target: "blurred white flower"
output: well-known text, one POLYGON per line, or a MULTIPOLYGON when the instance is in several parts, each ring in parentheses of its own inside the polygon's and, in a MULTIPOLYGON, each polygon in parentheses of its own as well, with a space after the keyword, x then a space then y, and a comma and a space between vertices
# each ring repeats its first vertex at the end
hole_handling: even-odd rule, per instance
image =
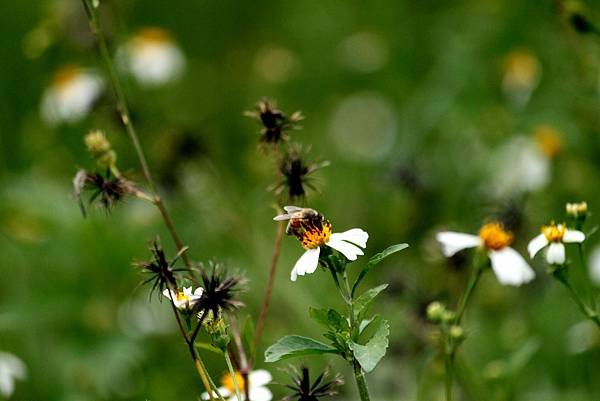
POLYGON ((589 274, 591 279, 596 285, 600 286, 600 246, 596 246, 590 254, 589 259, 589 274))
POLYGON ((529 138, 522 136, 517 136, 508 141, 505 145, 501 147, 491 160, 490 168, 493 176, 491 189, 498 195, 502 196, 513 195, 540 190, 548 184, 551 178, 551 159, 542 151, 537 143, 529 138), (502 168, 498 168, 501 164, 502 168))
MULTIPOLYGON (((248 385, 248 394, 251 401, 270 401, 273 397, 271 391, 265 386, 272 381, 272 376, 268 371, 259 369, 250 372, 247 377, 248 383, 245 383, 243 377, 239 372, 235 372, 235 377, 242 397, 242 401, 246 399, 245 395, 246 385, 248 385)), ((228 372, 222 377, 221 382, 222 386, 218 388, 219 393, 228 401, 237 401, 233 378, 228 372)), ((201 397, 206 400, 210 398, 208 393, 204 392, 201 397)))
POLYGON ((169 289, 165 289, 162 294, 169 299, 172 299, 177 309, 183 310, 187 310, 192 309, 195 304, 201 299, 204 289, 200 287, 196 288, 192 293, 192 287, 184 287, 183 291, 179 290, 175 292, 169 289))
POLYGON ((289 220, 287 233, 295 235, 301 242, 306 251, 296 263, 291 273, 291 280, 296 281, 298 275, 310 274, 316 271, 319 262, 320 248, 325 245, 338 251, 344 255, 347 259, 352 261, 356 260, 358 256, 364 254, 361 248, 365 248, 368 238, 368 233, 359 228, 354 228, 341 233, 332 233, 331 224, 325 217, 313 209, 301 208, 294 206, 284 206, 286 213, 275 217, 274 221, 282 221, 289 220))
POLYGON ((62 68, 56 73, 50 85, 46 90, 42 98, 41 107, 41 113, 43 118, 50 124, 56 124, 64 122, 70 123, 78 121, 85 117, 89 112, 95 102, 101 94, 104 87, 104 81, 94 72, 75 65, 70 65, 62 68))
POLYGON ((160 28, 152 27, 148 27, 142 29, 117 50, 117 59, 120 66, 131 74, 142 84, 148 86, 157 86, 162 85, 177 78, 181 73, 185 66, 185 56, 172 37, 168 32, 160 28))
POLYGON ((24 363, 21 359, 10 353, 0 351, 0 394, 4 397, 8 398, 13 394, 15 386, 15 382, 17 379, 22 380, 26 378, 26 367, 24 363))
POLYGON ((503 64, 503 68, 502 89, 509 100, 518 108, 522 108, 528 103, 533 91, 537 86, 539 82, 541 73, 541 66, 535 55, 530 51, 525 49, 511 51, 505 58, 503 64))
POLYGON ((564 243, 582 243, 585 239, 585 235, 582 231, 568 229, 565 224, 556 224, 552 223, 548 226, 543 226, 540 234, 531 240, 528 245, 528 251, 532 259, 541 249, 547 247, 546 256, 547 263, 553 265, 563 265, 565 262, 565 248, 564 243))
POLYGON ((478 235, 454 232, 441 232, 436 235, 436 239, 442 246, 442 251, 446 257, 450 257, 462 250, 468 248, 480 247, 485 250, 491 261, 492 268, 499 282, 504 285, 520 286, 521 284, 530 282, 535 276, 534 272, 521 255, 509 246, 513 239, 512 234, 504 229, 500 223, 492 222, 484 225, 480 230, 478 235))

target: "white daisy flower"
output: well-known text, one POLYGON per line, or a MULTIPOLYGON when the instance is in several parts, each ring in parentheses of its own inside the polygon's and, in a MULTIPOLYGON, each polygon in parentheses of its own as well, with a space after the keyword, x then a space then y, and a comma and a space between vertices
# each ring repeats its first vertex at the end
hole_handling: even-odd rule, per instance
POLYGON ((450 257, 462 250, 468 248, 480 247, 485 250, 491 261, 492 268, 499 282, 504 285, 519 286, 532 280, 535 276, 534 272, 521 255, 509 246, 513 239, 513 235, 509 232, 505 230, 501 224, 497 222, 486 223, 476 235, 454 232, 441 232, 437 234, 436 239, 442 246, 443 253, 446 257, 450 257))
POLYGON ((102 93, 104 86, 104 82, 101 77, 92 71, 78 66, 70 65, 62 68, 55 75, 50 85, 46 90, 42 98, 41 107, 41 113, 43 118, 50 124, 56 124, 64 122, 71 123, 78 121, 85 117, 91 109, 94 103, 102 93))
POLYGON ((275 217, 274 220, 279 221, 289 220, 286 233, 289 235, 295 235, 301 242, 306 251, 296 263, 291 273, 291 280, 296 281, 298 275, 312 274, 317 268, 319 260, 320 248, 325 245, 338 251, 344 255, 348 260, 352 261, 356 260, 358 256, 364 254, 361 248, 365 248, 369 236, 367 232, 359 228, 354 228, 341 233, 332 233, 331 224, 325 217, 313 209, 306 208, 302 208, 295 206, 285 206, 284 209, 287 213, 275 217))
POLYGON ((184 310, 189 310, 193 308, 194 304, 200 300, 202 296, 204 289, 200 287, 196 288, 192 293, 192 287, 183 287, 183 291, 178 290, 177 292, 167 289, 163 290, 163 295, 168 298, 172 299, 177 309, 184 310))
MULTIPOLYGON (((273 397, 271 391, 265 386, 272 381, 272 376, 268 371, 259 369, 249 372, 247 379, 248 383, 245 383, 244 379, 241 373, 237 372, 234 374, 243 400, 245 400, 246 389, 246 385, 248 385, 248 394, 251 401, 271 401, 273 397)), ((228 401, 237 401, 233 378, 228 372, 222 377, 221 382, 222 386, 218 388, 219 393, 228 401)), ((206 400, 210 398, 208 393, 206 392, 202 394, 202 398, 206 400)))
POLYGON ((546 254, 547 263, 553 265, 563 265, 565 262, 565 248, 564 243, 582 243, 585 239, 585 235, 582 231, 568 229, 565 224, 556 224, 552 223, 548 226, 542 226, 541 233, 530 241, 528 245, 528 251, 532 259, 540 250, 547 247, 546 254))
POLYGON ((152 27, 142 29, 136 34, 124 45, 117 52, 117 58, 119 63, 123 68, 131 73, 141 84, 148 86, 157 86, 162 85, 178 77, 183 70, 185 65, 185 58, 183 53, 168 32, 160 28, 152 27))
POLYGON ((15 386, 15 382, 17 379, 22 380, 26 378, 26 367, 22 360, 11 353, 5 352, 0 352, 0 393, 3 397, 8 398, 13 394, 15 386))

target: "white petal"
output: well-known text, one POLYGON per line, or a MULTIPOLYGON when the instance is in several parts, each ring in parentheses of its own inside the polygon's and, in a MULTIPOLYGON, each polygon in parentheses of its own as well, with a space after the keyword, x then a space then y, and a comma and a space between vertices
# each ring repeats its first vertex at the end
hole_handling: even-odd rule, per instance
POLYGON ((535 273, 520 254, 510 247, 506 247, 498 251, 490 251, 488 254, 491 260, 492 268, 499 282, 504 285, 520 286, 521 284, 529 282, 535 277, 535 273))
POLYGON ((330 238, 326 245, 338 251, 344 255, 348 260, 352 261, 356 260, 358 255, 364 255, 363 251, 357 246, 347 242, 337 239, 330 238))
MULTIPOLYGON (((260 386, 264 386, 272 381, 272 375, 267 370, 261 369, 257 369, 259 370, 254 370, 249 373, 248 378, 250 383, 250 387, 260 386)), ((253 397, 250 398, 253 399, 253 397)))
POLYGON ((563 243, 557 242, 552 242, 549 246, 546 252, 546 259, 549 264, 553 264, 560 265, 564 264, 565 260, 565 247, 563 243))
POLYGON ((563 238, 563 242, 566 243, 580 243, 584 241, 585 239, 585 235, 583 232, 576 230, 571 230, 567 229, 564 234, 563 238))
POLYGON ((249 391, 249 396, 251 401, 271 401, 273 397, 272 393, 271 392, 268 388, 264 387, 252 387, 252 385, 249 391))
POLYGON ((201 297, 204 291, 205 290, 201 287, 199 287, 194 291, 193 295, 196 296, 201 297))
POLYGON ((193 295, 192 294, 192 287, 183 287, 183 294, 187 296, 193 295))
POLYGON ((481 245, 482 239, 478 236, 469 234, 454 232, 441 232, 436 234, 436 239, 442 246, 442 251, 446 257, 450 257, 463 249, 476 247, 481 245))
POLYGON ((168 298, 171 299, 176 300, 176 295, 173 291, 169 289, 165 289, 163 292, 163 295, 168 298))
POLYGON ((365 231, 359 228, 354 228, 341 233, 333 233, 330 238, 336 240, 343 240, 352 243, 361 247, 366 248, 367 241, 370 235, 365 231))
POLYGON ((288 213, 292 213, 303 210, 302 209, 302 208, 295 206, 284 206, 283 209, 288 213))
POLYGON ((1 395, 7 398, 11 396, 14 390, 15 385, 14 380, 12 376, 3 372, 0 372, 0 395, 1 395))
POLYGON ((548 245, 548 241, 545 235, 542 233, 537 236, 530 241, 528 245, 528 250, 530 257, 530 258, 534 258, 535 255, 543 248, 548 245))
POLYGON ((316 248, 314 249, 309 249, 299 258, 294 267, 291 274, 291 280, 295 281, 298 275, 303 275, 307 273, 313 273, 318 266, 318 261, 320 252, 320 248, 316 248))
MULTIPOLYGON (((217 388, 218 392, 224 397, 228 397, 232 394, 231 393, 226 387, 221 387, 217 388)), ((210 398, 208 392, 204 392, 201 394, 201 398, 204 400, 209 400, 210 398)), ((213 398, 218 399, 218 397, 216 393, 213 393, 213 398)))

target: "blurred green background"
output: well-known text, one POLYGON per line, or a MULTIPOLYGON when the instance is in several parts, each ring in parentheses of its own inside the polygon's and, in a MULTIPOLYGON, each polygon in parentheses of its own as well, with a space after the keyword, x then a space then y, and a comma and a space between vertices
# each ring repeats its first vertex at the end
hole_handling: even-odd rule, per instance
MULTIPOLYGON (((257 148, 259 125, 241 114, 266 95, 288 114, 300 108, 307 117, 302 131, 292 133, 294 139, 312 147, 311 156, 331 161, 331 166, 316 173, 319 193, 311 192, 304 203, 326 214, 337 231, 359 226, 370 233, 367 257, 393 243, 408 242, 412 247, 382 263, 369 278, 370 283, 391 283, 376 309, 392 322, 391 343, 386 359, 368 379, 374 400, 442 400, 443 366, 431 341, 432 329, 423 318, 426 305, 435 298, 454 306, 467 281, 469 251, 447 263, 434 240, 435 231, 445 228, 474 233, 487 218, 499 217, 516 232, 515 248, 522 252, 541 224, 564 219, 564 202, 587 200, 593 212, 600 203, 600 132, 600 49, 594 36, 575 33, 552 1, 485 0, 439 1, 189 1, 102 1, 102 15, 112 50, 143 26, 158 26, 171 32, 187 59, 182 77, 166 86, 147 88, 124 76, 131 111, 152 169, 193 260, 220 260, 251 278, 242 315, 258 316, 276 228, 273 222, 272 160, 257 148), (524 148, 536 154, 532 163, 524 148), (544 177, 527 175, 534 169, 544 177)), ((148 302, 148 288, 136 288, 142 277, 131 266, 133 260, 147 259, 147 243, 159 233, 170 254, 174 249, 154 208, 131 199, 108 215, 97 208, 84 220, 71 193, 71 180, 77 168, 93 168, 82 139, 91 128, 104 128, 118 155, 120 169, 143 181, 135 156, 114 110, 114 98, 108 89, 87 117, 73 124, 48 125, 40 116, 40 100, 56 69, 71 62, 103 72, 81 3, 75 0, 0 2, 0 256, 0 350, 16 354, 28 365, 28 380, 17 382, 14 400, 195 400, 202 390, 166 303, 148 302)), ((501 287, 490 272, 484 276, 467 316, 468 338, 460 352, 460 400, 597 400, 600 393, 599 333, 576 325, 583 320, 565 290, 547 276, 541 257, 533 263, 538 279, 520 288, 501 287)), ((289 282, 289 271, 302 251, 295 239, 285 238, 262 350, 284 334, 319 335, 319 327, 308 319, 308 306, 342 305, 324 272, 289 282)), ((357 399, 350 374, 339 360, 305 359, 314 368, 329 364, 348 376, 340 399, 357 399)), ((207 353, 209 369, 216 378, 226 369, 221 360, 207 353)), ((280 367, 259 365, 271 369, 277 382, 288 382, 280 367)), ((586 243, 586 255, 598 240, 592 236, 586 243)), ((600 12, 599 4, 589 1, 590 12, 600 12)), ((276 397, 285 395, 282 386, 273 386, 276 397)))

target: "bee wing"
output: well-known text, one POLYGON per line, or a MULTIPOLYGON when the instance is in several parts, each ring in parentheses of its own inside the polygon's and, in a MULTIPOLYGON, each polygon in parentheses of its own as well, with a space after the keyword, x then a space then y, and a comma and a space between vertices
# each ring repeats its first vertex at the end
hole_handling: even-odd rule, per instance
POLYGON ((296 212, 301 211, 302 209, 302 208, 295 206, 284 206, 283 208, 286 212, 290 214, 296 212))
POLYGON ((281 221, 290 220, 292 216, 290 215, 292 214, 283 214, 276 216, 272 219, 276 221, 281 221))

